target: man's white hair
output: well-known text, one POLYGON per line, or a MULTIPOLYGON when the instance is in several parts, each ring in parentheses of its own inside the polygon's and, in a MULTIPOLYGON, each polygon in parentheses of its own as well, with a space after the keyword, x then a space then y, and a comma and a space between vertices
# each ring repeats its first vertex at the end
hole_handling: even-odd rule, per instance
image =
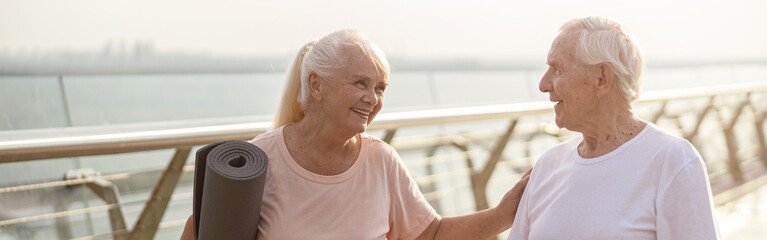
POLYGON ((559 31, 562 32, 573 30, 582 30, 580 37, 575 50, 575 56, 581 61, 586 64, 592 65, 606 62, 610 64, 615 75, 615 84, 625 98, 632 102, 638 98, 641 92, 641 77, 644 67, 644 62, 638 45, 625 26, 613 20, 604 17, 594 16, 578 18, 569 21, 563 24, 559 31))

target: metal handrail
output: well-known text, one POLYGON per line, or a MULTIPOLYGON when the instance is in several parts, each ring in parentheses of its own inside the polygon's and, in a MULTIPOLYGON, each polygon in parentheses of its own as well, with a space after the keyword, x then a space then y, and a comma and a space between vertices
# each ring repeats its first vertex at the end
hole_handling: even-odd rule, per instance
MULTIPOLYGON (((186 123, 187 127, 175 127, 180 122, 168 122, 156 124, 128 124, 101 126, 57 128, 6 131, 0 132, 0 163, 54 158, 108 154, 155 150, 207 144, 213 142, 232 139, 250 139, 269 130, 272 122, 249 122, 220 124, 206 119, 203 124, 186 123)), ((553 112, 552 102, 534 102, 434 109, 386 113, 381 113, 371 125, 368 130, 393 129, 407 127, 497 119, 510 119, 553 112)), ((656 102, 756 91, 767 91, 767 83, 747 83, 735 85, 652 91, 643 94, 637 103, 656 102)), ((227 120, 222 122, 232 122, 227 120)))
MULTIPOLYGON (((1 188, 0 193, 22 191, 58 186, 84 184, 105 201, 109 209, 90 208, 5 220, 0 225, 9 225, 87 212, 108 210, 112 229, 110 235, 116 239, 151 239, 158 229, 169 224, 160 222, 182 172, 189 172, 192 167, 184 165, 192 147, 223 140, 250 139, 271 129, 271 122, 245 118, 224 118, 183 121, 162 122, 6 131, 0 132, 0 164, 43 159, 147 151, 161 149, 175 149, 175 154, 159 180, 135 225, 128 231, 120 205, 118 189, 106 180, 117 175, 60 181, 1 188)), ((447 147, 460 149, 451 158, 465 158, 466 166, 442 173, 427 172, 427 176, 415 179, 420 185, 432 185, 441 177, 454 178, 458 176, 470 178, 469 184, 425 192, 426 199, 437 200, 444 194, 468 188, 473 192, 476 211, 488 208, 487 189, 496 165, 507 165, 518 171, 529 166, 512 166, 514 159, 504 159, 503 153, 509 141, 530 141, 537 136, 553 135, 560 141, 570 134, 536 124, 516 125, 520 120, 553 113, 552 102, 537 102, 445 108, 379 114, 368 130, 385 130, 383 140, 391 143, 395 132, 400 128, 490 120, 511 120, 505 132, 494 130, 490 133, 452 134, 428 138, 416 137, 399 137, 393 145, 400 151, 426 149, 426 167, 430 166, 438 148, 447 147), (494 142, 484 166, 474 166, 469 141, 488 141, 494 142), (519 139, 512 140, 512 134, 519 139)), ((648 121, 655 122, 662 118, 676 123, 683 137, 694 143, 700 124, 708 116, 716 113, 727 143, 729 156, 723 161, 727 166, 728 175, 711 182, 717 205, 726 202, 761 184, 767 183, 767 168, 753 168, 755 161, 740 161, 733 128, 745 109, 751 109, 759 141, 760 155, 764 166, 767 166, 767 145, 763 132, 763 124, 767 118, 767 101, 755 100, 767 95, 767 83, 747 83, 732 85, 645 92, 638 102, 642 107, 657 106, 661 108, 641 108, 650 111, 648 121), (668 109, 679 99, 687 105, 686 99, 705 99, 709 102, 702 110, 683 106, 682 111, 668 109), (685 114, 693 114, 697 117, 692 129, 686 129, 679 117, 685 114)), ((182 219, 173 221, 173 226, 183 224, 182 219)), ((533 158, 528 149, 524 159, 533 158)))

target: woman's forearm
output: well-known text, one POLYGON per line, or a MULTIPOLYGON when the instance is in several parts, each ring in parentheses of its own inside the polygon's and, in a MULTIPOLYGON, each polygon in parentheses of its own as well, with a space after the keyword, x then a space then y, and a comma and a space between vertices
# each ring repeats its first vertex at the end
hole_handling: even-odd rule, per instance
POLYGON ((530 169, 525 172, 520 180, 505 195, 496 207, 471 214, 460 216, 443 218, 437 221, 437 227, 433 239, 487 239, 498 234, 511 227, 514 221, 518 207, 530 176, 532 169, 530 169))
POLYGON ((180 240, 194 240, 194 231, 193 220, 193 216, 190 216, 187 221, 183 230, 180 240))
POLYGON ((459 239, 487 239, 497 235, 512 226, 514 215, 508 216, 499 213, 496 208, 492 208, 468 215, 442 218, 434 238, 438 240, 459 239))

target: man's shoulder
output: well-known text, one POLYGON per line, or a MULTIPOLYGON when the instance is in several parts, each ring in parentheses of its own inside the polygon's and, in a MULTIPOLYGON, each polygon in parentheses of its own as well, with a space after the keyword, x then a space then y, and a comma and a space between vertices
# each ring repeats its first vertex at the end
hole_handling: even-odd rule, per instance
POLYGON ((548 149, 541 155, 541 159, 548 158, 553 156, 558 158, 569 152, 575 151, 578 144, 582 141, 583 137, 579 135, 566 141, 556 144, 548 149))
POLYGON ((646 136, 642 139, 646 146, 656 148, 656 151, 672 158, 699 158, 697 151, 689 141, 681 137, 674 135, 663 129, 653 124, 649 124, 648 127, 651 128, 646 136))
POLYGON ((582 141, 582 137, 579 135, 568 140, 557 144, 547 149, 537 160, 535 164, 535 168, 547 168, 552 167, 559 166, 561 162, 566 161, 572 157, 577 156, 577 148, 578 144, 582 141))

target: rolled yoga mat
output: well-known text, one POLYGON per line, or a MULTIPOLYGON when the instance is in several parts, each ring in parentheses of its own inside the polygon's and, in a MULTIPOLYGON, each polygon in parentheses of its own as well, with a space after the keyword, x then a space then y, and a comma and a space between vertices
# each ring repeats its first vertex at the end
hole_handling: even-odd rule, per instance
POLYGON ((223 141, 204 146, 196 152, 194 184, 193 215, 195 239, 206 240, 229 239, 233 240, 244 239, 252 240, 257 238, 258 228, 257 229, 268 161, 267 155, 259 148, 252 144, 241 141, 223 141))

